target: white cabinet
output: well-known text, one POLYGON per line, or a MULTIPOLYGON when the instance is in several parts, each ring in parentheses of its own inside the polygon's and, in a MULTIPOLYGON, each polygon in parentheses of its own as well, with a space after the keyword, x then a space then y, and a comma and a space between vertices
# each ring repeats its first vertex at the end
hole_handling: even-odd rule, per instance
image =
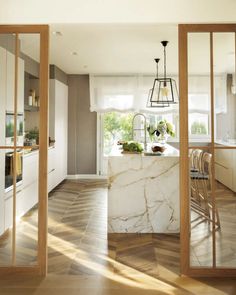
MULTIPOLYGON (((5 214, 4 215, 4 229, 6 230, 11 227, 12 227, 13 221, 13 198, 12 196, 8 196, 5 200, 4 209, 5 214)), ((18 218, 23 215, 24 212, 21 209, 22 205, 23 207, 22 199, 23 193, 20 189, 16 194, 16 218, 18 218), (19 214, 22 213, 21 215, 19 214)), ((8 195, 10 195, 9 193, 8 195)))
POLYGON ((217 149, 215 153, 215 171, 216 179, 227 187, 231 189, 232 191, 236 192, 236 150, 224 149, 217 149))
POLYGON ((50 81, 50 98, 49 107, 50 105, 49 114, 49 133, 50 137, 54 138, 56 142, 55 143, 55 173, 54 175, 55 185, 57 185, 66 178, 67 174, 67 142, 68 136, 67 138, 68 128, 68 86, 61 82, 52 78, 50 81))
MULTIPOLYGON (((22 216, 38 203, 38 175, 39 155, 38 151, 36 151, 31 153, 24 156, 23 161, 23 181, 21 185, 17 187, 16 202, 16 219, 22 216)), ((12 226, 13 214, 13 202, 12 191, 5 193, 4 194, 2 205, 3 210, 1 224, 2 228, 0 234, 0 235, 5 231, 12 226)), ((51 147, 48 151, 48 193, 56 186, 55 173, 55 149, 51 147)))
MULTIPOLYGON (((14 94, 15 76, 15 55, 8 51, 6 51, 6 111, 9 112, 14 112, 14 98, 15 92, 14 94)), ((24 61, 20 58, 18 58, 18 76, 17 97, 17 112, 19 113, 23 113, 24 109, 24 61)))
POLYGON ((23 186, 26 187, 34 182, 38 180, 38 169, 39 155, 38 151, 35 151, 23 157, 23 186))

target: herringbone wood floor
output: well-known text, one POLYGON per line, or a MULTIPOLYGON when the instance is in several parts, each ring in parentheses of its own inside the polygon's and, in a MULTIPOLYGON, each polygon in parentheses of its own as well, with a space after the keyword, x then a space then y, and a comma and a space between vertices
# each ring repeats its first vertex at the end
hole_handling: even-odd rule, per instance
MULTIPOLYGON (((97 181, 67 181, 58 186, 49 196, 49 275, 45 280, 33 279, 18 279, 10 278, 0 281, 0 294, 20 294, 24 295, 31 294, 77 294, 113 294, 143 294, 159 294, 163 295, 186 294, 236 294, 236 283, 231 280, 197 280, 179 277, 179 239, 177 235, 152 235, 148 234, 142 235, 111 235, 107 243, 107 186, 105 182, 97 181)), ((34 263, 36 256, 34 245, 36 234, 37 209, 29 212, 18 225, 18 241, 22 246, 18 252, 18 262, 34 263), (34 243, 30 243, 30 239, 34 240, 34 243)), ((0 251, 3 255, 9 247, 9 236, 6 235, 2 242, 0 251)), ((6 256, 0 256, 4 260, 6 256)))
MULTIPOLYGON (((107 185, 105 181, 86 181, 65 181, 52 192, 49 197, 49 251, 48 255, 49 273, 72 274, 93 274, 97 272, 91 267, 84 265, 83 260, 87 255, 93 263, 98 260, 98 265, 103 269, 109 266, 108 257, 148 274, 155 276, 159 275, 158 266, 162 265, 174 272, 179 273, 179 235, 147 234, 110 234, 107 244, 107 185)), ((236 221, 236 203, 235 194, 217 182, 217 189, 216 194, 221 223, 221 229, 216 233, 217 243, 217 264, 223 266, 236 266, 236 236, 234 232, 236 221)), ((34 208, 24 216, 17 226, 17 245, 16 260, 18 265, 28 265, 36 262, 37 254, 37 208, 34 208)), ((191 262, 193 266, 212 266, 212 248, 211 225, 193 213, 192 218, 191 247, 191 262)), ((8 265, 11 261, 11 230, 1 238, 0 249, 0 265, 8 265)))

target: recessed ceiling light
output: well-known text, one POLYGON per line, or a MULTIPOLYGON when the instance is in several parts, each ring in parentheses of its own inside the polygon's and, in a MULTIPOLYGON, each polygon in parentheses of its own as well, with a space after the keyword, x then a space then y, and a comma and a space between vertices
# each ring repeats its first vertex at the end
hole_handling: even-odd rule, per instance
POLYGON ((56 36, 62 36, 62 33, 59 31, 53 31, 52 34, 56 36))
POLYGON ((72 54, 71 55, 77 56, 79 54, 75 51, 70 53, 72 54))

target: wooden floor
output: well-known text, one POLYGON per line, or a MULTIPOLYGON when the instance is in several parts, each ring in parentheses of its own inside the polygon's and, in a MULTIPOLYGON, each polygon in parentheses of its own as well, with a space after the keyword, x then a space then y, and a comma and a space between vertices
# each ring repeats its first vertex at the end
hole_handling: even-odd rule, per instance
MULTIPOLYGON (((115 295, 122 294, 137 295, 142 294, 171 295, 186 294, 192 295, 197 294, 236 294, 236 280, 224 279, 209 279, 199 280, 179 276, 179 237, 175 235, 152 235, 148 234, 142 235, 110 235, 107 241, 107 186, 105 182, 97 181, 66 181, 50 194, 49 203, 49 274, 45 279, 35 278, 22 278, 10 277, 0 278, 0 294, 19 294, 26 295, 30 294, 59 295, 82 294, 87 295, 94 294, 115 295)), ((36 254, 35 242, 37 223, 37 209, 30 211, 18 224, 18 231, 17 242, 22 246, 18 250, 18 263, 26 262, 31 264, 35 262, 36 254)), ((10 259, 9 253, 10 245, 9 241, 10 233, 1 241, 0 256, 2 261, 10 259)))

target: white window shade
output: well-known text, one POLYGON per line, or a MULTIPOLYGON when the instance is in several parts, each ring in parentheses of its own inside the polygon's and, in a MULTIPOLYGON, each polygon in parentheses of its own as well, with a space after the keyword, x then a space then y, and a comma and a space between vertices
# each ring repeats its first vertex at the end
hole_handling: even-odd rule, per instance
MULTIPOLYGON (((152 88, 155 76, 128 75, 126 76, 112 76, 90 75, 90 111, 102 113, 113 111, 124 112, 137 112, 161 114, 172 112, 178 112, 179 104, 164 108, 146 108, 149 90, 152 88)), ((201 110, 209 113, 210 99, 210 80, 209 76, 190 76, 188 80, 188 89, 189 93, 192 97, 191 106, 191 110, 201 110), (199 101, 200 98, 204 100, 204 96, 209 102, 199 101)), ((226 75, 214 76, 215 96, 215 109, 216 113, 227 111, 226 75)), ((176 80, 178 86, 178 78, 171 75, 170 76, 176 80)))
MULTIPOLYGON (((161 108, 157 109, 153 108, 146 108, 148 96, 149 91, 153 84, 154 76, 106 76, 90 75, 90 111, 94 111, 98 112, 103 113, 111 111, 128 112, 162 113, 166 112, 167 108, 161 108)), ((167 110, 170 111, 171 107, 167 110)))

